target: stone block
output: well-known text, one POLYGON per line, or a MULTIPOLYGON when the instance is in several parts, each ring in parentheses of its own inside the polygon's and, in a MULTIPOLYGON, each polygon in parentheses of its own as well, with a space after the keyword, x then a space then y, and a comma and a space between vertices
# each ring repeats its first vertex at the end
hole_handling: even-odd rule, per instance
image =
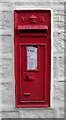
POLYGON ((8 110, 12 111, 11 110, 13 111, 15 108, 15 92, 13 83, 3 83, 1 84, 2 86, 2 111, 10 111, 8 110))
POLYGON ((14 112, 16 111, 10 112, 11 111, 7 112, 2 112, 2 118, 64 118, 64 113, 62 108, 59 112, 59 109, 58 112, 56 108, 56 110, 46 109, 41 109, 41 107, 38 111, 38 109, 25 109, 27 110, 24 109, 20 110, 17 112, 18 111, 14 112))
POLYGON ((13 80, 13 70, 14 72, 13 67, 14 67, 13 64, 13 46, 14 42, 13 41, 12 36, 10 36, 4 35, 6 36, 2 36, 2 69, 1 73, 2 77, 2 83, 7 82, 12 82, 13 80))
POLYGON ((0 111, 0 120, 2 119, 2 113, 0 111))
POLYGON ((47 109, 42 108, 36 109, 32 108, 34 109, 30 108, 32 109, 28 108, 30 109, 25 109, 19 110, 19 116, 22 118, 55 118, 55 115, 54 110, 49 108, 50 109, 45 108, 47 109))
POLYGON ((0 32, 0 36, 6 36, 4 35, 11 36, 13 33, 13 29, 12 31, 9 27, 9 29, 5 28, 6 29, 1 29, 0 32))
POLYGON ((12 28, 13 27, 12 23, 13 25, 13 13, 10 9, 9 11, 2 11, 2 29, 8 28, 12 28))
POLYGON ((0 84, 0 111, 2 111, 2 86, 0 84))
POLYGON ((6 54, 7 57, 10 58, 12 58, 13 48, 14 41, 11 35, 9 36, 6 35, 2 36, 2 57, 5 58, 7 58, 3 55, 6 54), (12 57, 10 57, 10 56, 11 56, 12 57))
POLYGON ((0 82, 4 83, 7 82, 5 83, 14 82, 13 77, 13 73, 14 69, 13 71, 13 65, 12 64, 13 60, 8 58, 4 58, 2 64, 2 81, 0 82))
POLYGON ((2 36, 0 36, 0 58, 2 58, 2 55, 1 57, 2 53, 2 36))
POLYGON ((13 2, 5 1, 3 3, 3 0, 0 4, 0 10, 12 10, 13 8, 13 2))
POLYGON ((59 118, 64 118, 64 108, 59 108, 59 118))
POLYGON ((8 112, 2 112, 2 118, 19 118, 19 113, 17 112, 13 112, 15 111, 11 112, 10 111, 8 112))
MULTIPOLYGON (((64 55, 63 57, 59 57, 58 62, 58 75, 59 81, 64 80, 64 55)), ((61 55, 63 55, 62 53, 61 55)))
MULTIPOLYGON (((59 82, 63 82, 62 81, 64 82, 64 59, 63 57, 54 57, 53 60, 53 74, 55 81, 59 82)), ((62 55, 62 54, 61 53, 61 55, 62 55)))
POLYGON ((58 108, 60 109, 56 108, 55 110, 55 114, 56 118, 64 118, 64 108, 58 108))
POLYGON ((0 29, 2 29, 2 11, 0 11, 0 29))
POLYGON ((54 92, 53 97, 53 105, 55 108, 59 108, 64 107, 64 82, 54 82, 53 85, 54 83, 53 88, 53 94, 54 92))
POLYGON ((58 75, 57 68, 58 70, 57 62, 57 58, 55 56, 53 59, 53 75, 54 79, 56 79, 57 82, 58 75))

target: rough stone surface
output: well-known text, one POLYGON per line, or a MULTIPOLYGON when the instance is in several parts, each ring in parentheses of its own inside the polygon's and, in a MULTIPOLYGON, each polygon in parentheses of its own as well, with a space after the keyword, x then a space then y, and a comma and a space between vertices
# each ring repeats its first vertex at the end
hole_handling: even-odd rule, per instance
POLYGON ((15 103, 14 99, 14 95, 13 84, 11 83, 3 83, 1 84, 2 88, 2 99, 3 97, 2 101, 3 105, 2 103, 2 109, 3 111, 10 110, 10 109, 13 110, 14 108, 14 101, 15 103))
MULTIPOLYGON (((25 0, 9 0, 11 1, 5 0, 1 0, 0 7, 0 41, 0 79, 0 90, 2 87, 2 97, 0 97, 0 104, 2 99, 2 111, 0 108, 0 119, 1 117, 1 111, 2 113, 2 117, 5 118, 64 118, 64 41, 66 41, 66 40, 64 37, 64 2, 65 0, 61 1, 63 0, 57 1, 59 0, 50 0, 52 1, 46 0, 25 0), (15 106, 15 88, 14 71, 14 29, 13 31, 14 25, 14 10, 17 9, 28 9, 31 8, 44 8, 49 8, 53 10, 53 77, 51 83, 52 81, 52 90, 51 88, 52 94, 52 106, 51 107, 47 109, 48 108, 38 109, 40 108, 34 109, 17 109, 15 106)), ((66 17, 66 13, 65 11, 65 15, 66 17)), ((0 94, 1 96, 1 91, 0 94)), ((65 32, 66 34, 66 31, 65 32)))
MULTIPOLYGON (((22 109, 18 111, 13 112, 15 111, 11 112, 13 111, 9 112, 7 112, 7 111, 2 113, 3 117, 3 118, 7 118, 8 115, 8 118, 55 118, 59 117, 58 113, 56 113, 56 110, 51 109, 53 110, 49 109, 43 109, 39 108, 41 109, 22 109), (56 116, 55 117, 55 115, 56 115, 56 116)), ((63 115, 62 113, 62 117, 63 119, 63 115)))
POLYGON ((2 119, 2 113, 0 111, 0 120, 2 119))
POLYGON ((10 111, 11 112, 7 111, 9 112, 3 112, 2 114, 3 118, 19 118, 19 116, 18 112, 14 112, 10 111))

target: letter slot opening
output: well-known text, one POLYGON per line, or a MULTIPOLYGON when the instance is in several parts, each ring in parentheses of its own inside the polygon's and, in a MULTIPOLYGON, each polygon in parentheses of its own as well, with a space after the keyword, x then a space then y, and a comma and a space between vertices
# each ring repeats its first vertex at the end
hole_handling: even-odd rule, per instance
POLYGON ((31 26, 33 25, 29 26, 31 25, 25 25, 27 26, 21 25, 23 26, 18 25, 17 30, 19 34, 24 33, 22 34, 27 33, 41 33, 48 34, 48 26, 46 25, 42 26, 44 25, 37 25, 31 26))

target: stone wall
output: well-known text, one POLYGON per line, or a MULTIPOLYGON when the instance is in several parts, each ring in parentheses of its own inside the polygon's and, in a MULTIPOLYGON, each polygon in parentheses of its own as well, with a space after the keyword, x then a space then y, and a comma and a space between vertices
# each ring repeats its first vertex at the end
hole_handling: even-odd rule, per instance
POLYGON ((0 110, 0 119, 1 117, 4 118, 64 118, 64 0, 50 0, 52 1, 46 0, 25 0, 0 0, 0 38, 0 80, 0 96, 3 95, 0 98, 0 103, 2 102, 0 110), (53 77, 51 82, 52 86, 51 88, 52 94, 51 98, 52 102, 52 104, 50 108, 34 108, 23 108, 17 109, 15 106, 15 87, 14 68, 14 28, 14 10, 17 9, 28 9, 31 8, 49 8, 53 10, 53 59, 53 77), (2 94, 1 93, 2 90, 2 94))

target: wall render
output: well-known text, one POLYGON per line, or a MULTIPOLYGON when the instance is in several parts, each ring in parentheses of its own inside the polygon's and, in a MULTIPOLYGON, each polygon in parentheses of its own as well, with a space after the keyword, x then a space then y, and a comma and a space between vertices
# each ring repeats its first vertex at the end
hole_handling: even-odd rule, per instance
POLYGON ((2 115, 3 118, 63 118, 64 116, 64 0, 63 2, 60 0, 61 1, 55 0, 57 1, 51 0, 51 2, 48 0, 45 1, 41 0, 26 1, 28 0, 17 0, 17 3, 16 0, 11 0, 10 2, 7 0, 2 0, 0 6, 0 15, 2 15, 2 17, 0 19, 0 36, 1 40, 0 49, 0 57, 2 61, 0 61, 0 65, 2 69, 0 73, 2 79, 0 82, 0 87, 2 92, 2 96, 0 99, 0 100, 2 103, 2 109, 0 109, 0 116, 2 115), (29 7, 33 9, 35 8, 40 9, 48 8, 52 9, 53 13, 53 76, 52 81, 53 79, 52 86, 52 106, 49 108, 43 108, 37 109, 39 108, 34 109, 34 108, 29 109, 23 108, 17 109, 15 106, 15 88, 14 71, 14 10, 17 9, 29 9, 29 7))

